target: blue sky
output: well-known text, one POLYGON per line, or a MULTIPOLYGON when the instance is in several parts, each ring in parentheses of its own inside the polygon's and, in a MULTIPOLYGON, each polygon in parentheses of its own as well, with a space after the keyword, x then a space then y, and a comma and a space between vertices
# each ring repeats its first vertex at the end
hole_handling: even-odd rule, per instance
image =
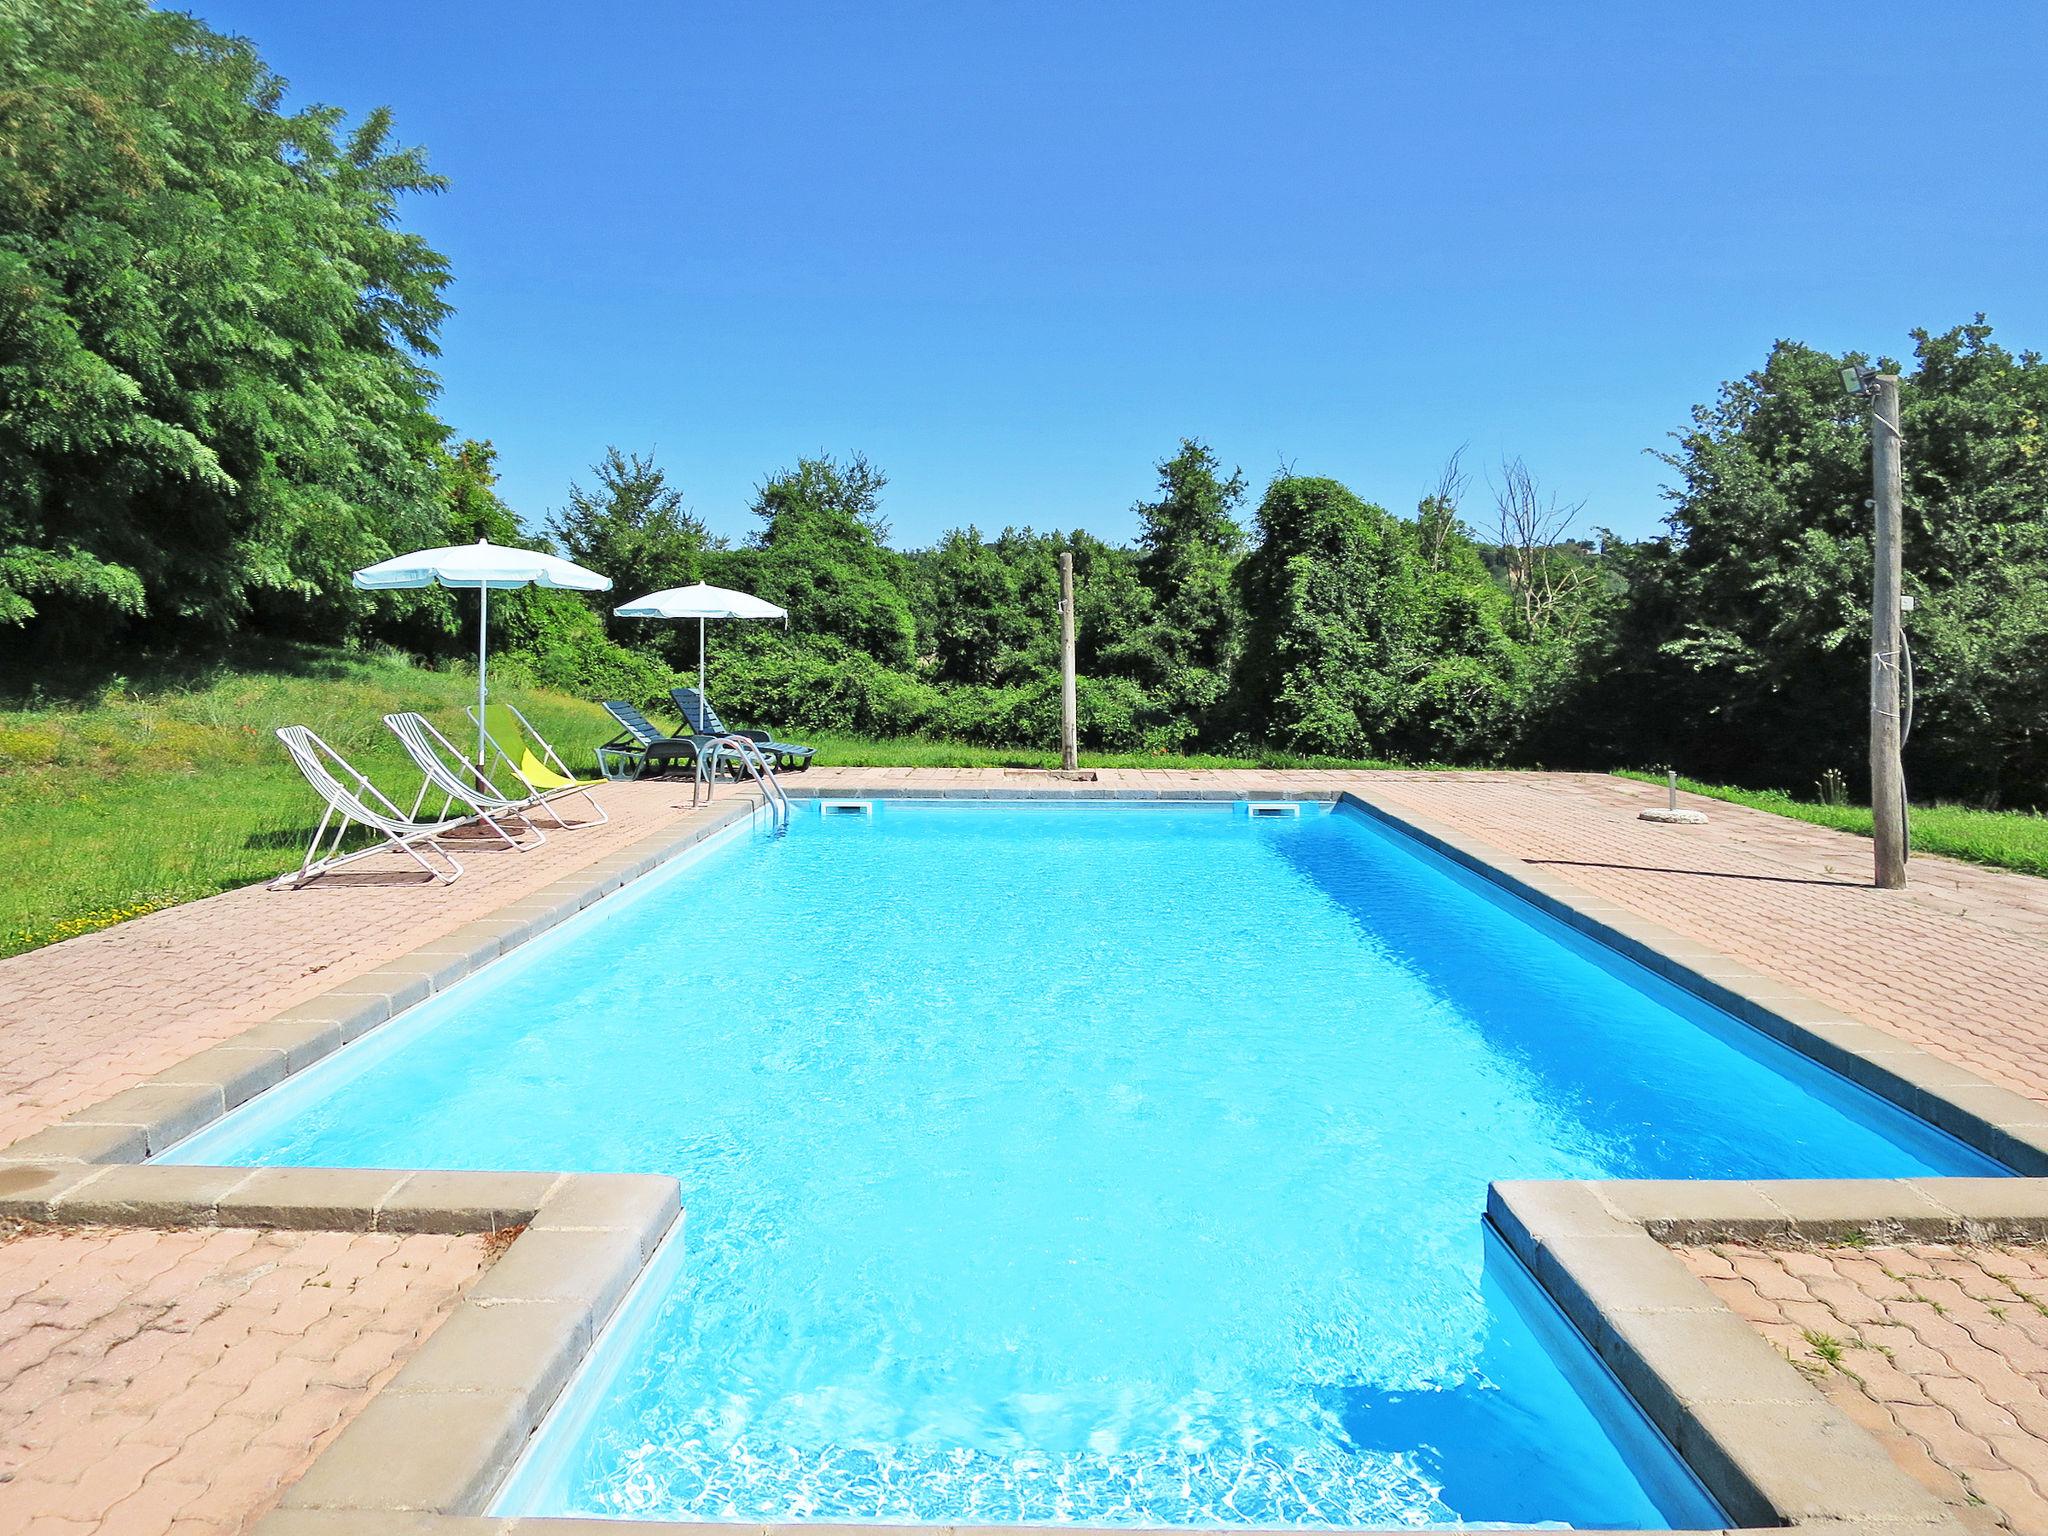
POLYGON ((803 453, 864 451, 892 476, 886 506, 906 547, 968 522, 1130 534, 1155 461, 1198 434, 1260 487, 1280 464, 1333 476, 1405 513, 1460 443, 1476 468, 1514 452, 1595 523, 1636 535, 1655 529, 1666 471, 1645 453, 1780 336, 1903 354, 1912 325, 1947 326, 1984 309, 2009 345, 2048 343, 2041 270, 2048 141, 2036 125, 2048 6, 2013 5, 1068 4, 539 4, 518 0, 194 0, 203 19, 252 38, 301 103, 389 107, 454 190, 410 207, 408 221, 453 258, 457 314, 444 333, 444 413, 462 433, 494 439, 512 505, 538 520, 609 443, 654 453, 715 530, 744 536, 752 485, 803 453))

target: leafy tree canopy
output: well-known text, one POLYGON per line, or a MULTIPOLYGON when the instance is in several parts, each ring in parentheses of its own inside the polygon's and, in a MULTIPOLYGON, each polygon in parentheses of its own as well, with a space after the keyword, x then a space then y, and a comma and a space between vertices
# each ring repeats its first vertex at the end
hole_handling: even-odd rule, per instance
MULTIPOLYGON (((1867 656, 1871 573, 1870 446, 1864 403, 1843 393, 1840 367, 1869 360, 1780 341, 1761 369, 1723 387, 1665 458, 1678 474, 1666 539, 1615 553, 1629 596, 1603 643, 1588 657, 1590 713, 1610 725, 1592 739, 1638 760, 1672 760, 1699 774, 1804 789, 1831 767, 1860 782, 1867 752, 1867 656)), ((2007 352, 1982 320, 1938 334, 1915 332, 1915 364, 1902 372, 1907 587, 1920 604, 1906 626, 1916 653, 1917 711, 1906 764, 1919 789, 1981 800, 2039 800, 2048 788, 2048 749, 2038 681, 2048 663, 2047 374, 2036 354, 2007 352)))
POLYGON ((283 85, 244 43, 140 0, 0 0, 0 473, 0 620, 20 624, 44 612, 82 632, 118 615, 188 632, 226 632, 244 619, 324 615, 333 623, 351 610, 348 570, 439 531, 441 426, 429 409, 435 383, 425 364, 446 309, 444 259, 395 222, 402 196, 441 188, 418 152, 394 145, 388 113, 373 111, 351 130, 334 109, 282 110, 283 85))
POLYGON ((1414 526, 1363 500, 1335 480, 1284 474, 1273 481, 1258 509, 1259 542, 1238 570, 1247 638, 1237 674, 1238 708, 1249 735, 1314 753, 1421 757, 1484 756, 1499 750, 1510 732, 1519 654, 1504 629, 1505 594, 1480 574, 1476 561, 1447 568, 1431 565, 1414 526))
POLYGON ((801 458, 796 467, 773 476, 758 488, 753 510, 763 524, 752 544, 719 557, 717 582, 753 592, 789 610, 793 627, 805 633, 836 636, 888 666, 909 667, 915 658, 917 636, 905 560, 886 544, 888 526, 879 508, 886 475, 859 454, 843 464, 829 457, 801 458))
POLYGON ((593 468, 596 484, 590 491, 572 483, 567 504, 552 516, 548 526, 572 560, 611 578, 614 587, 607 596, 606 626, 615 641, 646 640, 649 621, 615 618, 608 610, 622 600, 703 580, 706 553, 723 545, 685 505, 681 496, 650 456, 623 453, 614 445, 593 468))
POLYGON ((1149 638, 1162 669, 1191 668, 1219 671, 1228 661, 1233 629, 1232 572, 1245 544, 1245 532, 1233 514, 1244 498, 1245 484, 1241 470, 1224 477, 1214 454, 1197 439, 1183 439, 1178 454, 1158 464, 1159 497, 1134 508, 1140 519, 1138 574, 1154 600, 1155 618, 1149 638))

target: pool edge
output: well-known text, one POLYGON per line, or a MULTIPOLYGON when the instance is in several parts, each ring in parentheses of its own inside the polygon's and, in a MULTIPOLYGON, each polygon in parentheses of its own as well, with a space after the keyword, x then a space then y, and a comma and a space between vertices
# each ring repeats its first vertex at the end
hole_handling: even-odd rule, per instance
POLYGON ((1787 1527, 1855 1532, 1963 1530, 1968 1527, 1668 1250, 1671 1242, 1975 1241, 2048 1238, 2048 1196, 2038 1183, 2016 1179, 1924 1178, 1900 1180, 1674 1181, 1498 1181, 1489 1187, 1486 1219, 1741 1529, 1787 1527))

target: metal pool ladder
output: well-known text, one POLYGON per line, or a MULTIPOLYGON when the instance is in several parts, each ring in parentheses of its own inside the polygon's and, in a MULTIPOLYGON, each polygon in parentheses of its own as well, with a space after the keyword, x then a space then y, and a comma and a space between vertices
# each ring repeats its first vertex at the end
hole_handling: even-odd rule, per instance
POLYGON ((743 765, 761 791, 773 818, 778 824, 787 825, 790 813, 789 801, 772 764, 754 741, 743 736, 728 735, 715 739, 708 750, 697 753, 692 790, 692 809, 698 807, 700 790, 703 804, 708 805, 714 796, 716 766, 728 751, 743 765), (707 757, 713 765, 712 777, 707 778, 705 770, 707 757))

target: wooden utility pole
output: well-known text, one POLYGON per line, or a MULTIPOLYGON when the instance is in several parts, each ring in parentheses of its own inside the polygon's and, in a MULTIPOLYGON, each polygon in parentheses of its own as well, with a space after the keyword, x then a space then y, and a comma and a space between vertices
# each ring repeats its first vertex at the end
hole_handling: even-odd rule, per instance
POLYGON ((1078 769, 1078 734, 1076 672, 1076 624, 1074 594, 1073 557, 1071 552, 1062 552, 1059 557, 1061 588, 1060 606, 1062 629, 1062 769, 1071 772, 1078 769))
POLYGON ((1875 884, 1882 889, 1897 889, 1906 886, 1907 825, 1901 749, 1902 437, 1897 375, 1880 374, 1871 379, 1874 533, 1874 579, 1871 652, 1870 772, 1874 826, 1875 884))

